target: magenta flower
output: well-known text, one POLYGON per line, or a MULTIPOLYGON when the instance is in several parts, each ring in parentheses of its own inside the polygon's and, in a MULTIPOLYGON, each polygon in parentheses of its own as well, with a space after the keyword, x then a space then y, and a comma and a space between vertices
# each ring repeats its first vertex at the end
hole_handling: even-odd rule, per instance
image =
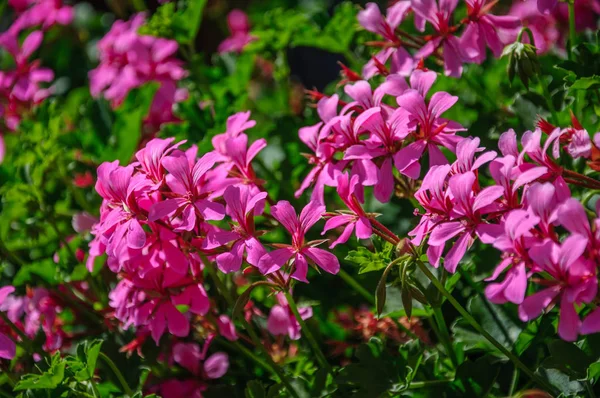
MULTIPOLYGON (((6 34, 0 36, 0 48, 4 48, 14 59, 15 69, 0 71, 0 114, 7 129, 12 131, 16 130, 20 121, 23 117, 52 93, 52 88, 44 88, 42 84, 51 82, 55 76, 51 69, 40 67, 39 61, 32 61, 28 60, 42 43, 43 35, 41 31, 34 31, 27 36, 20 47, 17 36, 6 34)), ((3 159, 6 151, 3 138, 0 131, 0 164, 3 159)))
POLYGON ((460 40, 453 35, 455 29, 451 24, 451 19, 458 0, 425 0, 412 0, 411 5, 416 15, 421 18, 431 23, 436 32, 433 36, 414 56, 415 60, 428 57, 441 47, 443 48, 444 68, 446 76, 460 77, 463 69, 462 64, 465 58, 462 52, 460 40))
POLYGON ((62 0, 12 0, 8 2, 19 14, 17 18, 11 25, 6 33, 16 37, 20 32, 33 27, 40 27, 45 30, 56 24, 61 25, 68 25, 72 22, 74 15, 73 7, 63 5, 62 0))
POLYGON ((574 130, 571 136, 570 141, 566 149, 569 154, 575 159, 582 157, 587 159, 591 157, 592 151, 592 142, 589 133, 585 130, 574 130))
POLYGON ((331 250, 338 244, 347 242, 347 241, 354 230, 358 239, 369 239, 372 235, 372 226, 364 211, 355 191, 360 188, 358 176, 353 174, 351 179, 347 173, 339 174, 337 180, 338 185, 337 190, 339 196, 350 211, 350 213, 343 213, 332 217, 326 221, 322 234, 323 235, 329 230, 345 226, 344 230, 340 236, 330 246, 331 250))
POLYGON ((227 23, 231 36, 227 38, 219 44, 218 50, 220 53, 233 52, 241 53, 245 46, 258 39, 250 34, 250 24, 247 15, 242 10, 234 9, 227 15, 227 23))
POLYGON ((277 245, 282 247, 264 255, 259 260, 258 267, 261 273, 266 274, 277 271, 289 260, 293 259, 294 272, 292 274, 292 278, 308 283, 306 278, 309 260, 327 272, 335 274, 339 271, 340 265, 336 256, 322 249, 313 246, 316 242, 305 242, 305 235, 312 226, 321 219, 322 215, 325 211, 325 206, 313 201, 306 206, 298 217, 294 208, 286 201, 280 201, 271 208, 271 213, 284 227, 292 236, 292 245, 277 245))
POLYGON ((501 251, 503 259, 486 281, 496 281, 503 272, 507 270, 503 282, 490 283, 485 290, 486 297, 492 302, 498 304, 509 302, 521 304, 524 299, 527 287, 527 267, 531 265, 528 250, 537 240, 531 232, 540 219, 525 210, 517 209, 509 213, 503 223, 504 231, 493 243, 494 247, 501 251))
POLYGON ((382 36, 386 42, 382 43, 386 46, 378 53, 374 57, 377 61, 372 59, 363 67, 362 74, 364 79, 369 79, 378 73, 377 63, 384 64, 391 58, 391 66, 390 70, 392 74, 408 75, 412 71, 414 63, 413 59, 407 50, 403 48, 400 39, 395 35, 395 30, 400 24, 406 15, 410 7, 410 1, 400 1, 388 8, 386 18, 382 15, 376 3, 368 3, 364 10, 360 11, 357 16, 358 20, 362 27, 369 31, 382 36))
POLYGON ((196 343, 185 343, 179 342, 173 346, 172 356, 173 360, 196 376, 200 376, 203 374, 210 379, 214 379, 222 377, 227 371, 229 367, 229 360, 227 354, 220 352, 215 353, 207 357, 208 348, 213 338, 209 337, 204 344, 202 351, 196 343))
POLYGON ((444 258, 444 266, 449 272, 454 273, 460 261, 469 247, 473 244, 475 236, 479 237, 483 243, 492 243, 499 232, 496 225, 486 223, 481 216, 497 210, 496 200, 502 196, 503 188, 499 186, 490 186, 477 193, 472 190, 477 178, 473 172, 451 176, 448 185, 453 197, 453 205, 450 214, 451 221, 440 224, 432 228, 428 243, 432 250, 428 250, 428 257, 431 264, 436 267, 439 265, 439 258, 443 251, 446 242, 454 237, 458 236, 457 240, 444 258))
POLYGON ((232 320, 226 315, 221 314, 217 319, 217 324, 218 330, 220 335, 230 341, 234 341, 238 340, 239 336, 237 334, 234 323, 233 324, 232 320))
MULTIPOLYGON (((276 296, 278 303, 272 307, 267 320, 267 330, 273 335, 287 335, 292 340, 298 340, 301 336, 301 327, 288 304, 286 297, 283 293, 278 293, 276 296)), ((305 320, 311 318, 313 314, 311 307, 299 307, 298 310, 302 319, 305 320)))
POLYGON ((467 0, 468 16, 469 21, 461 39, 461 43, 463 50, 463 54, 472 62, 480 64, 486 59, 486 45, 490 48, 496 58, 500 57, 505 46, 514 41, 521 26, 521 22, 516 16, 497 16, 489 13, 491 9, 496 3, 494 2, 487 3, 487 0, 467 0))
POLYGON ((552 10, 557 4, 559 0, 537 0, 537 7, 539 12, 543 14, 549 14, 552 10))
POLYGON ((536 167, 530 164, 524 164, 517 166, 517 159, 511 155, 507 155, 503 157, 494 159, 491 163, 489 167, 492 177, 496 183, 504 188, 504 198, 507 208, 512 209, 520 206, 518 194, 519 189, 532 183, 547 173, 547 168, 543 166, 536 167))
POLYGON ((156 129, 163 123, 177 121, 172 112, 172 108, 174 104, 183 100, 187 97, 187 90, 177 88, 177 82, 186 76, 187 72, 182 68, 182 62, 174 58, 178 48, 177 42, 152 36, 140 35, 136 32, 145 22, 145 14, 137 14, 129 21, 116 21, 106 35, 99 41, 98 46, 100 65, 89 73, 91 94, 95 97, 102 95, 116 108, 120 105, 132 89, 140 87, 146 83, 155 82, 159 83, 159 88, 155 96, 145 123, 152 126, 156 129))
POLYGON ((465 130, 458 123, 441 118, 442 114, 449 109, 457 102, 458 98, 445 92, 438 92, 433 95, 427 105, 422 94, 412 88, 396 99, 401 108, 397 111, 406 116, 408 120, 407 128, 411 131, 410 135, 416 140, 395 153, 394 160, 396 168, 403 174, 416 180, 419 176, 421 170, 420 159, 426 149, 428 151, 430 167, 447 163, 447 160, 437 145, 443 146, 455 152, 456 144, 463 138, 455 135, 457 131, 465 130))
POLYGON ((173 197, 155 203, 150 210, 148 218, 152 222, 168 216, 171 222, 175 217, 182 217, 174 231, 192 231, 196 226, 198 220, 222 220, 225 214, 224 209, 222 205, 206 199, 206 193, 202 192, 201 181, 206 173, 215 163, 215 156, 211 153, 205 155, 191 166, 188 157, 181 155, 163 157, 162 164, 170 174, 165 178, 173 197))
MULTIPOLYGON (((0 358, 9 359, 14 358, 16 351, 16 346, 13 340, 0 332, 0 358)), ((0 289, 0 306, 4 306, 4 304, 8 296, 15 291, 14 286, 5 286, 0 289)))
POLYGON ((560 316, 558 328, 558 333, 561 338, 568 341, 576 341, 579 332, 581 321, 574 306, 590 302, 596 297, 597 289, 596 269, 595 264, 583 257, 587 244, 587 238, 575 234, 570 236, 560 245, 548 239, 541 243, 532 247, 529 251, 529 255, 535 264, 536 271, 548 273, 553 279, 545 281, 543 289, 525 298, 519 307, 519 316, 524 321, 528 321, 537 317, 548 307, 560 300, 560 316))
POLYGON ((227 252, 217 255, 216 260, 218 266, 221 271, 225 273, 234 272, 240 269, 244 256, 244 252, 248 253, 246 260, 251 265, 257 266, 260 259, 266 252, 261 244, 256 237, 256 233, 254 225, 254 216, 258 210, 264 206, 264 202, 267 196, 267 192, 261 192, 254 195, 249 187, 243 185, 241 186, 231 186, 226 189, 223 196, 227 204, 226 212, 238 225, 232 225, 232 230, 228 231, 216 230, 207 236, 207 242, 206 249, 209 249, 222 246, 232 241, 232 246, 227 252))

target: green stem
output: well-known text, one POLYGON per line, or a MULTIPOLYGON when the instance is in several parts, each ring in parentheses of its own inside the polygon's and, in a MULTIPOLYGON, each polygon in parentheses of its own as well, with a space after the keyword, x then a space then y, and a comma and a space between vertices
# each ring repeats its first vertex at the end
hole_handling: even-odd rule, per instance
POLYGON ((473 317, 445 288, 422 261, 417 260, 417 264, 422 272, 428 277, 441 294, 445 296, 446 298, 472 327, 501 352, 532 380, 536 382, 539 386, 545 388, 548 392, 556 393, 556 389, 552 385, 542 378, 537 375, 524 364, 519 358, 500 343, 483 328, 473 317))
POLYGON ((271 356, 267 351, 250 322, 248 322, 242 317, 245 328, 248 332, 257 349, 264 355, 268 362, 271 368, 271 371, 275 373, 279 378, 286 388, 291 395, 295 398, 299 398, 298 394, 292 386, 286 375, 281 367, 274 362, 271 356))
POLYGON ((237 341, 233 341, 231 342, 225 339, 218 339, 219 344, 223 345, 233 350, 237 350, 239 351, 248 358, 267 371, 272 372, 274 371, 267 363, 257 356, 243 345, 237 341))
POLYGON ((232 308, 235 306, 235 302, 230 292, 227 288, 223 282, 219 277, 215 269, 211 263, 204 254, 198 252, 205 266, 205 268, 209 274, 211 278, 215 284, 217 289, 220 293, 225 299, 230 308, 232 308))
POLYGON ((448 329, 440 307, 433 307, 434 317, 436 322, 438 326, 439 335, 442 343, 446 349, 447 353, 450 358, 453 365, 455 369, 458 367, 459 363, 452 345, 450 334, 448 329))
POLYGON ((576 37, 575 14, 575 8, 574 6, 575 0, 567 0, 568 5, 569 27, 569 44, 568 51, 569 59, 572 60, 573 48, 575 47, 577 38, 576 37))
POLYGON ((546 100, 547 104, 548 107, 551 113, 552 121, 552 122, 556 127, 559 123, 559 120, 557 112, 552 101, 551 93, 549 91, 547 86, 543 80, 538 76, 537 79, 542 89, 543 95, 546 100))
POLYGON ((349 285, 359 294, 365 298, 370 304, 375 305, 375 298, 352 277, 352 276, 342 269, 340 269, 338 275, 349 285))
POLYGON ((125 394, 131 397, 134 393, 129 386, 126 381, 124 377, 118 368, 112 360, 107 356, 100 351, 99 356, 111 369, 119 381, 123 388, 125 394))
POLYGON ((132 0, 132 5, 135 10, 135 11, 139 12, 144 11, 146 10, 146 6, 144 0, 132 0))
POLYGON ((596 398, 595 391, 594 393, 593 387, 589 381, 590 380, 586 380, 584 383, 586 389, 590 398, 596 398))
POLYGON ((321 350, 312 333, 301 316, 299 312, 296 304, 292 296, 289 292, 284 292, 289 306, 296 318, 301 327, 302 332, 305 337, 308 341, 321 367, 323 367, 329 374, 334 375, 331 367, 327 361, 325 356, 321 350))
POLYGON ((515 367, 514 369, 510 387, 509 391, 508 396, 511 397, 513 396, 517 388, 519 379, 520 372, 518 367, 515 367))
MULTIPOLYGON (((251 322, 247 322, 244 317, 241 317, 244 327, 250 336, 256 347, 266 358, 270 368, 269 370, 279 377, 279 378, 291 395, 295 398, 299 398, 298 394, 296 393, 281 367, 274 362, 271 356, 267 351, 257 334, 251 322)), ((216 271, 212 266, 204 254, 200 253, 199 254, 211 278, 215 284, 219 292, 226 300, 230 308, 234 309, 235 305, 233 298, 223 282, 219 278, 216 271)))
POLYGON ((412 389, 417 389, 430 387, 443 384, 451 383, 455 380, 453 379, 441 379, 441 380, 419 381, 415 382, 411 382, 408 388, 409 390, 412 389))

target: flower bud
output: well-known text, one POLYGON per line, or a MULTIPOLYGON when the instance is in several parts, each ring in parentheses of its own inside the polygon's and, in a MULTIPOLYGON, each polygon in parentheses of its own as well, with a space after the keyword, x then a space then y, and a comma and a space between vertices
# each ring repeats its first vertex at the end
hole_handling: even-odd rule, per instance
POLYGON ((516 41, 516 42, 505 47, 502 55, 509 57, 507 70, 509 81, 513 81, 515 76, 518 76, 525 86, 527 87, 530 79, 540 73, 540 67, 537 55, 537 50, 533 45, 516 41))

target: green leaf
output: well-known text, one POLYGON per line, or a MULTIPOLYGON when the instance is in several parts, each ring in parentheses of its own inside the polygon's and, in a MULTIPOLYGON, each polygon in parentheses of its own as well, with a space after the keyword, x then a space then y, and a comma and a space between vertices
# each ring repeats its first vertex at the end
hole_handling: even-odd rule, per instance
POLYGON ((356 357, 358 361, 343 368, 336 379, 338 383, 352 386, 355 390, 354 397, 374 398, 383 396, 387 391, 401 391, 407 387, 407 382, 408 368, 404 357, 392 357, 384 348, 378 339, 372 338, 369 344, 359 346, 356 352, 356 357))
POLYGON ((590 77, 584 77, 577 80, 575 82, 570 88, 572 90, 586 90, 590 88, 600 84, 600 76, 594 76, 590 77))
POLYGON ((375 248, 374 252, 362 246, 349 252, 345 259, 346 260, 360 267, 359 274, 369 272, 378 271, 386 267, 392 260, 394 246, 387 242, 380 242, 374 239, 373 243, 375 248))
POLYGON ((56 389, 61 383, 65 376, 65 368, 67 363, 61 358, 59 353, 55 353, 51 359, 50 368, 40 375, 36 374, 28 374, 24 375, 14 388, 15 391, 27 390, 28 389, 56 389))
POLYGON ((496 359, 487 355, 472 361, 468 359, 461 364, 457 370, 455 378, 461 381, 466 390, 469 395, 480 397, 484 397, 488 395, 500 371, 500 365, 496 359))
POLYGON ((182 44, 188 44, 193 43, 199 30, 202 20, 202 16, 207 0, 188 0, 187 6, 179 11, 174 15, 172 27, 175 39, 182 44))
POLYGON ((114 145, 106 151, 103 157, 106 160, 111 161, 115 159, 119 160, 121 164, 128 164, 139 144, 142 136, 143 121, 148 113, 155 94, 158 88, 158 84, 152 83, 130 92, 122 105, 117 109, 115 122, 113 126, 113 133, 114 145))
POLYGON ((265 398, 266 396, 266 391, 264 387, 260 381, 256 380, 252 380, 247 383, 246 388, 244 392, 246 398, 265 398))
MULTIPOLYGON (((467 304, 467 309, 483 328, 495 338, 500 343, 510 350, 522 331, 523 325, 514 321, 505 311, 502 306, 494 305, 490 303, 479 295, 471 298, 467 304)), ((462 318, 459 318, 452 327, 455 339, 465 345, 465 351, 472 350, 482 350, 504 358, 504 355, 486 339, 479 333, 472 328, 469 323, 462 318)))
POLYGON ((552 369, 556 369, 569 376, 570 380, 581 380, 586 378, 588 367, 592 364, 593 360, 582 350, 574 344, 557 339, 551 342, 548 346, 551 356, 544 360, 543 367, 552 369))

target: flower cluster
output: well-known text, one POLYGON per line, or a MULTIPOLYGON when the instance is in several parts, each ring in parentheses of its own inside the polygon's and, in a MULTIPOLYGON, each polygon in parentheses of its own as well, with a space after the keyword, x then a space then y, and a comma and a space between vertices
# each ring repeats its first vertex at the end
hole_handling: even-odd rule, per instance
POLYGON ((33 106, 39 104, 52 93, 52 88, 48 88, 43 85, 50 82, 55 78, 52 70, 40 66, 40 60, 30 60, 31 57, 40 46, 44 37, 44 31, 56 24, 63 25, 69 25, 73 18, 73 9, 69 6, 63 6, 60 0, 17 0, 7 2, 15 10, 16 18, 5 32, 0 33, 0 48, 6 51, 14 59, 14 69, 0 71, 0 115, 3 121, 3 126, 0 126, 0 162, 2 162, 6 152, 2 131, 6 129, 14 131, 23 117, 32 110, 33 106), (20 34, 30 29, 42 29, 31 31, 24 40, 20 42, 20 34))
POLYGON ((187 98, 187 90, 178 87, 178 82, 187 75, 181 61, 175 58, 178 47, 177 41, 152 36, 139 34, 138 29, 144 24, 146 19, 144 13, 139 13, 127 21, 116 21, 112 26, 109 32, 98 42, 99 66, 89 72, 90 82, 90 92, 96 97, 101 95, 112 103, 113 108, 119 106, 131 90, 150 82, 156 82, 159 86, 145 120, 145 124, 151 131, 158 130, 161 124, 177 120, 173 113, 173 105, 187 98))
POLYGON ((516 16, 497 16, 491 13, 496 3, 483 0, 467 0, 467 17, 459 21, 455 21, 454 14, 459 1, 414 0, 398 1, 388 9, 384 17, 375 3, 368 3, 364 11, 359 12, 358 20, 365 29, 382 37, 382 41, 371 42, 370 45, 382 48, 363 68, 363 78, 368 79, 377 74, 399 74, 408 76, 422 60, 432 57, 443 62, 445 74, 450 76, 457 77, 461 76, 464 63, 481 63, 486 57, 486 48, 490 48, 495 57, 499 57, 505 45, 513 41, 517 34, 521 24, 516 16), (413 13, 415 26, 419 32, 428 33, 422 36, 412 35, 398 27, 409 13, 413 13), (389 70, 385 65, 389 60, 391 65, 389 70), (414 49, 414 54, 410 53, 408 49, 414 49))
POLYGON ((250 26, 247 15, 242 11, 238 9, 234 9, 227 15, 227 23, 231 36, 227 38, 219 44, 218 50, 220 53, 235 52, 241 52, 244 48, 248 44, 257 39, 249 33, 250 29, 250 26))
POLYGON ((229 367, 229 358, 227 354, 223 352, 218 352, 208 355, 209 348, 214 337, 212 336, 206 340, 201 349, 198 344, 194 343, 177 342, 170 347, 170 354, 168 363, 170 366, 177 365, 185 370, 190 376, 185 379, 175 378, 164 380, 154 386, 150 387, 149 391, 160 393, 161 396, 167 398, 174 398, 183 396, 198 397, 202 397, 202 391, 206 390, 207 386, 207 381, 220 378, 225 375, 229 367))
MULTIPOLYGON (((538 0, 539 1, 526 0, 528 1, 515 1, 508 14, 518 18, 522 21, 523 26, 531 30, 538 54, 542 54, 551 50, 559 50, 564 49, 567 35, 568 37, 568 4, 562 2, 538 0)), ((586 29, 596 29, 597 19, 600 14, 600 3, 596 0, 582 0, 574 2, 575 12, 575 26, 577 31, 582 31, 586 29)))
MULTIPOLYGON (((7 319, 29 339, 35 339, 39 332, 43 333, 45 339, 42 349, 48 352, 53 352, 60 349, 69 347, 73 337, 72 333, 64 331, 64 321, 58 316, 64 307, 64 303, 62 299, 44 288, 28 289, 26 296, 18 296, 14 294, 15 290, 14 286, 5 286, 0 289, 0 311, 5 312, 7 319)), ((20 340, 20 336, 8 325, 0 320, 0 358, 11 359, 15 354, 15 341, 20 340)), ((35 360, 40 360, 40 355, 34 354, 35 360)))
MULTIPOLYGON (((278 283, 287 284, 290 277, 305 282, 309 264, 316 264, 331 274, 339 271, 339 262, 333 254, 317 247, 323 241, 307 241, 305 237, 308 231, 321 217, 326 208, 314 201, 305 207, 299 216, 288 202, 282 201, 270 207, 270 216, 281 223, 292 236, 292 244, 276 244, 276 250, 268 251, 258 238, 266 231, 257 230, 255 219, 264 213, 268 194, 262 188, 263 181, 257 178, 251 163, 253 159, 266 144, 264 138, 248 145, 248 136, 243 132, 254 125, 248 112, 234 115, 228 119, 226 132, 213 137, 214 150, 198 158, 197 147, 181 150, 184 142, 174 143, 172 139, 153 139, 136 154, 136 162, 122 167, 117 161, 99 166, 96 189, 103 199, 100 220, 92 229, 95 239, 91 242, 88 268, 92 271, 96 256, 106 254, 108 267, 119 276, 120 281, 110 295, 110 304, 115 310, 115 316, 126 327, 131 325, 148 330, 156 344, 167 328, 171 335, 183 338, 189 335, 192 318, 207 314, 211 307, 204 285, 203 269, 215 265, 224 273, 239 271, 244 261, 278 283)), ((284 299, 280 298, 280 305, 272 310, 268 328, 275 334, 286 333, 292 338, 299 338, 299 327, 291 317, 284 299)))

